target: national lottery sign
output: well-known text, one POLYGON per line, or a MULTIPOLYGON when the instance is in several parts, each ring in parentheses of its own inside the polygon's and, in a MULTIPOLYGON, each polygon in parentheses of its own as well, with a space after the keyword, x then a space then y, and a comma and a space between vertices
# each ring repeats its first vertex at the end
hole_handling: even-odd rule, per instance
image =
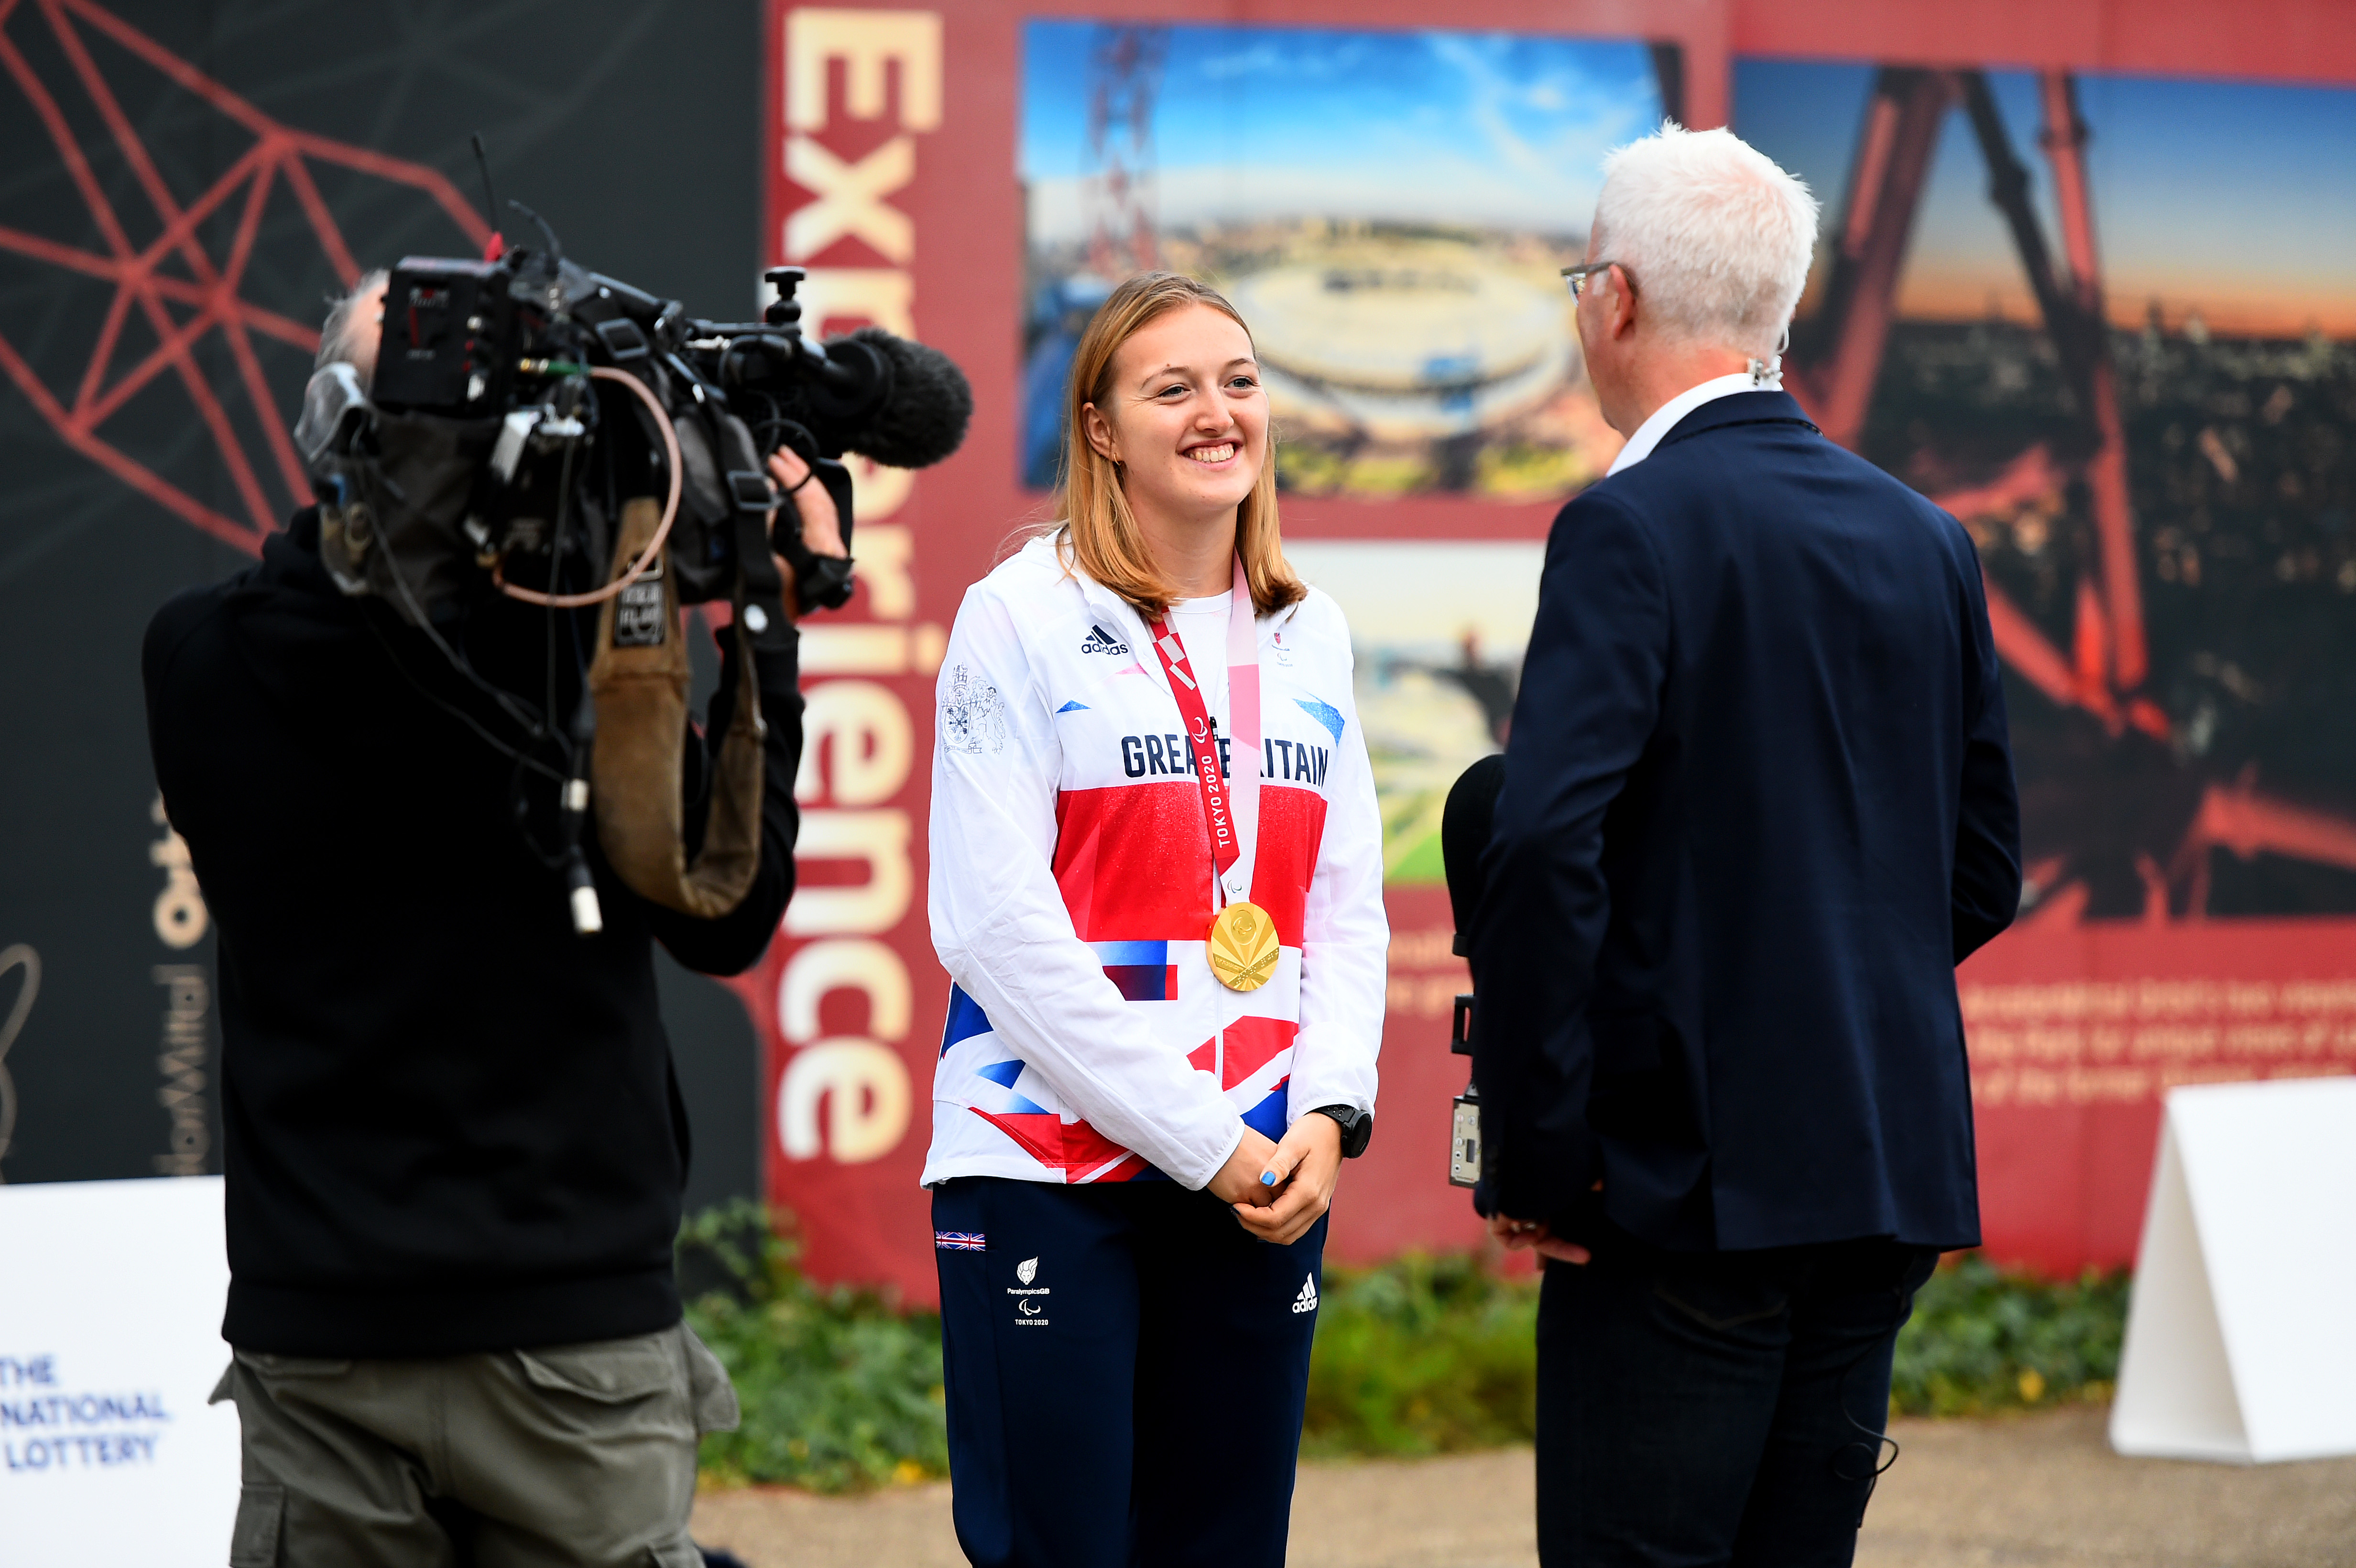
POLYGON ((76 1562, 213 1568, 226 1558, 238 1500, 239 1431, 233 1406, 207 1403, 230 1357, 218 1333, 228 1285, 220 1179, 199 1177, 0 1187, 0 1559, 23 1564, 76 1562))

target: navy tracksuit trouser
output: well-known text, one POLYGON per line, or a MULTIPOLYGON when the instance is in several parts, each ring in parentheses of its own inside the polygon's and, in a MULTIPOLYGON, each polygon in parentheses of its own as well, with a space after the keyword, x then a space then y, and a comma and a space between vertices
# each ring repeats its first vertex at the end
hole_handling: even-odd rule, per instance
POLYGON ((933 1203, 941 1290, 954 1519, 960 1547, 978 1568, 1282 1568, 1316 1315, 1325 1220, 1288 1248, 1270 1245, 1248 1233, 1220 1200, 1162 1179, 1081 1186, 964 1177, 937 1187, 933 1203))

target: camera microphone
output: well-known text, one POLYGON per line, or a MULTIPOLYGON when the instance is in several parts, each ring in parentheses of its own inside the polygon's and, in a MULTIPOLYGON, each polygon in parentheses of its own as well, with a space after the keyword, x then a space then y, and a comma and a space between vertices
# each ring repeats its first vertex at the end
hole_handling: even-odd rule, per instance
POLYGON ((974 406, 970 387, 959 368, 941 351, 871 325, 826 345, 830 359, 835 359, 845 346, 855 345, 873 354, 888 369, 887 387, 855 435, 846 439, 846 446, 885 466, 910 469, 929 466, 955 453, 964 438, 974 406))
POLYGON ((758 355, 733 354, 724 364, 723 386, 752 386, 774 398, 777 412, 810 429, 827 456, 853 451, 884 466, 911 469, 929 466, 955 453, 965 435, 974 406, 970 387, 958 365, 937 350, 872 325, 816 346, 805 338, 766 334, 745 341, 758 355), (765 377, 759 372, 763 361, 798 371, 790 377, 765 377))

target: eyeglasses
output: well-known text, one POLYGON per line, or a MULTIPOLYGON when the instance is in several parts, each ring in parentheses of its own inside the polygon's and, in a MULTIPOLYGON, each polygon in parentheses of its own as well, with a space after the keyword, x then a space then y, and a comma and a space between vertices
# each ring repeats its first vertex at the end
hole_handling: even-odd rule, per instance
MULTIPOLYGON (((1561 269, 1561 274, 1574 300, 1580 298, 1588 283, 1593 278, 1620 264, 1612 261, 1597 261, 1561 269)), ((1635 291, 1635 281, 1622 265, 1621 269, 1632 295, 1635 291)))

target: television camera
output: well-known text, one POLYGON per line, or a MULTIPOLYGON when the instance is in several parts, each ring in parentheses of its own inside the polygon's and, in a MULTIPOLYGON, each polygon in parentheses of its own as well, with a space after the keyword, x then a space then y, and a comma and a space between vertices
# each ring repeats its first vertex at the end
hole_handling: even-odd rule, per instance
POLYGON ((519 821, 528 773, 557 784, 558 846, 533 848, 565 877, 575 930, 593 934, 603 922, 580 837, 593 808, 600 849, 624 882, 643 896, 695 915, 718 916, 740 902, 758 865, 762 758, 753 655, 795 645, 777 557, 790 568, 794 614, 843 605, 852 592, 851 559, 812 552, 797 525, 771 529, 770 518, 796 511, 765 470, 770 453, 791 448, 833 500, 846 552, 852 543, 854 496, 845 453, 903 469, 937 464, 960 444, 973 405, 966 378, 945 355, 873 326, 820 343, 803 330, 798 267, 769 271, 777 296, 756 323, 720 323, 569 261, 544 222, 545 247, 492 248, 488 260, 408 257, 390 272, 372 386, 348 364, 327 364, 311 377, 294 434, 321 508, 321 560, 345 593, 381 599, 517 726, 514 744, 469 721, 469 728, 516 761, 519 821), (690 669, 679 626, 681 605, 725 601, 744 669, 718 752, 706 827, 695 856, 686 853, 680 776, 690 669), (475 674, 452 631, 464 618, 501 597, 541 608, 551 618, 550 648, 592 648, 570 720, 543 708, 475 674), (594 611, 595 637, 555 635, 557 616, 594 611))

